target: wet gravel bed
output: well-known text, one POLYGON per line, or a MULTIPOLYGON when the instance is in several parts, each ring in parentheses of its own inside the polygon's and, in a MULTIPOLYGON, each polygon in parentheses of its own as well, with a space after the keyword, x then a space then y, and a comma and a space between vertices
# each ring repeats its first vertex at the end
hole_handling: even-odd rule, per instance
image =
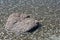
POLYGON ((0 0, 0 40, 60 40, 60 0, 37 0, 39 1, 35 0, 0 0), (6 24, 6 21, 8 17, 11 13, 21 13, 32 14, 33 17, 34 15, 33 19, 35 16, 35 19, 39 20, 39 21, 42 26, 35 31, 31 33, 23 34, 19 34, 21 35, 17 36, 13 33, 10 32, 6 30, 4 25, 6 24))

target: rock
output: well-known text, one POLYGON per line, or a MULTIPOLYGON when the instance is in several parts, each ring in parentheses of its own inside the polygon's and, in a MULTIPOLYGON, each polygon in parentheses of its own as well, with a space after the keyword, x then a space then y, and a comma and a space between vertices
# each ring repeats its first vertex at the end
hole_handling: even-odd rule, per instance
POLYGON ((5 28, 10 31, 15 33, 19 33, 17 34, 25 32, 31 29, 32 28, 37 26, 38 21, 32 18, 30 18, 30 15, 26 14, 12 13, 14 14, 11 14, 8 18, 6 23, 5 28))

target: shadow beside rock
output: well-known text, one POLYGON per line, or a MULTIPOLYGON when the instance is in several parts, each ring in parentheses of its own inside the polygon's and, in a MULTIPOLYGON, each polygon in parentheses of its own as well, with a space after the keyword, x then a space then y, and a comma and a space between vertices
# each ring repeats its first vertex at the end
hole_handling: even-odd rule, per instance
POLYGON ((38 26, 36 26, 26 32, 30 32, 31 33, 37 30, 37 29, 42 27, 42 26, 38 21, 37 25, 38 26))

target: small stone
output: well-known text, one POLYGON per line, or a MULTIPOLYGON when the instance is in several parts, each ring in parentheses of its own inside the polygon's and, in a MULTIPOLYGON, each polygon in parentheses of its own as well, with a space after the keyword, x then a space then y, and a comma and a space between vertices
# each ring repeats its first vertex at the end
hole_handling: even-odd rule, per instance
POLYGON ((37 26, 38 21, 32 18, 30 18, 30 15, 26 14, 12 13, 14 14, 11 14, 8 18, 6 23, 5 28, 12 32, 20 34, 18 33, 22 33, 27 31, 31 29, 32 28, 37 26))

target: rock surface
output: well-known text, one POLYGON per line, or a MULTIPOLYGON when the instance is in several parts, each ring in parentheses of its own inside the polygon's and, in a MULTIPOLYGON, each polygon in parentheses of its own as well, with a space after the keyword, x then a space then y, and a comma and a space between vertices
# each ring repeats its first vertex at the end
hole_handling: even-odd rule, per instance
POLYGON ((32 28, 37 26, 38 21, 30 17, 30 15, 26 14, 12 13, 14 14, 11 14, 8 18, 6 23, 5 28, 11 31, 11 32, 18 33, 18 34, 24 32, 25 32, 31 29, 32 28))

